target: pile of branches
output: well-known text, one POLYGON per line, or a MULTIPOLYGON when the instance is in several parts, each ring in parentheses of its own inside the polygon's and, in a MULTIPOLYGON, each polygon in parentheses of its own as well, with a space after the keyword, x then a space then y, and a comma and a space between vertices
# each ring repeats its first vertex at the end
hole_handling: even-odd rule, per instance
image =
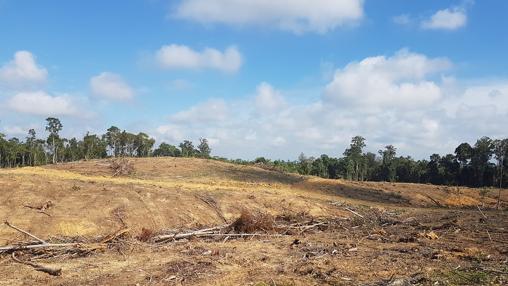
POLYGON ((110 166, 109 166, 113 173, 113 177, 120 176, 126 176, 130 175, 135 172, 134 171, 134 167, 131 161, 123 157, 119 158, 116 158, 111 160, 110 166))
MULTIPOLYGON (((312 229, 319 229, 328 226, 329 222, 320 222, 313 219, 304 221, 300 219, 293 221, 286 218, 275 218, 268 214, 243 210, 238 218, 231 223, 207 228, 191 230, 173 230, 157 234, 147 229, 143 229, 140 235, 136 236, 136 240, 150 244, 158 244, 194 238, 222 239, 226 241, 230 239, 252 237, 281 237, 290 235, 301 234, 312 229)), ((58 257, 79 257, 89 255, 97 251, 106 249, 127 242, 126 237, 130 231, 127 226, 98 240, 88 241, 81 239, 69 239, 56 242, 42 239, 6 221, 5 225, 31 238, 31 241, 22 242, 0 247, 0 255, 10 254, 11 258, 14 262, 30 266, 34 269, 55 276, 61 276, 61 268, 47 266, 32 262, 35 259, 58 257)))
POLYGON ((104 237, 98 241, 90 242, 61 242, 55 243, 44 240, 6 221, 3 224, 19 232, 32 238, 32 241, 25 242, 21 242, 14 244, 0 247, 0 255, 5 254, 10 254, 13 261, 30 266, 38 271, 44 272, 50 275, 57 276, 61 275, 61 268, 52 267, 39 264, 32 262, 31 259, 35 257, 41 258, 39 257, 48 258, 70 254, 74 256, 85 256, 96 251, 105 249, 116 240, 124 236, 129 232, 129 228, 124 228, 104 237), (23 260, 17 255, 22 252, 23 260))
POLYGON ((226 239, 237 237, 254 237, 258 236, 271 237, 282 236, 276 232, 277 228, 274 220, 272 216, 260 212, 254 213, 245 210, 241 213, 240 217, 231 223, 209 228, 195 230, 181 231, 176 230, 168 231, 162 234, 155 235, 148 240, 152 242, 160 243, 184 239, 195 238, 215 238, 222 237, 226 239))
POLYGON ((244 209, 238 218, 231 223, 214 227, 194 230, 180 231, 176 230, 168 231, 162 234, 157 235, 153 235, 148 239, 144 236, 145 240, 155 243, 161 243, 185 239, 196 238, 223 238, 226 240, 234 238, 251 237, 279 237, 304 233, 313 229, 317 229, 327 227, 328 222, 311 219, 310 220, 297 222, 287 220, 287 218, 276 218, 268 214, 260 212, 251 212, 244 209))

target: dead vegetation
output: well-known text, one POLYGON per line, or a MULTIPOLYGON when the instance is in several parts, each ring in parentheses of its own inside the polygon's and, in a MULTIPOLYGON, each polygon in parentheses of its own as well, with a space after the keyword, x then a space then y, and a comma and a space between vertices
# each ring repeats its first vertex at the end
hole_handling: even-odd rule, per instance
POLYGON ((126 175, 116 175, 105 160, 39 168, 28 168, 0 172, 0 218, 9 222, 0 227, 0 285, 112 285, 375 285, 505 285, 508 280, 508 216, 504 210, 495 210, 496 202, 490 192, 482 194, 476 190, 414 185, 334 181, 312 178, 287 179, 256 168, 228 165, 216 167, 216 162, 187 160, 132 159, 131 164, 136 171, 126 175), (68 191, 78 185, 79 191, 68 191), (422 194, 430 195, 438 204, 422 194), (41 210, 51 215, 40 215, 41 210))
POLYGON ((243 209, 238 219, 235 220, 231 225, 231 229, 237 233, 252 233, 261 232, 265 233, 274 232, 276 228, 275 223, 273 217, 268 214, 263 213, 259 212, 255 213, 249 211, 245 209, 243 209))
POLYGON ((133 174, 134 170, 135 170, 133 165, 131 161, 128 159, 124 157, 119 157, 121 158, 117 158, 111 159, 110 166, 109 166, 113 173, 112 175, 113 177, 122 176, 127 176, 133 174))

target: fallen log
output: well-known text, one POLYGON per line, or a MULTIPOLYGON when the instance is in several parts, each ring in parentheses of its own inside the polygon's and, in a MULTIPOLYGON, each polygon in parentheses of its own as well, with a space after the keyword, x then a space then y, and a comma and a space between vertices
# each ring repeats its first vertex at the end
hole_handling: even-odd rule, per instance
POLYGON ((170 240, 178 240, 193 237, 282 237, 286 235, 280 234, 271 234, 249 233, 220 233, 206 232, 194 231, 196 232, 183 233, 177 234, 161 235, 154 237, 154 241, 159 243, 170 240))
POLYGON ((19 259, 15 256, 15 252, 14 251, 11 255, 11 256, 14 261, 18 263, 27 265, 32 267, 37 271, 43 272, 53 276, 60 276, 61 274, 62 269, 60 268, 54 268, 38 264, 28 261, 23 261, 19 259))
POLYGON ((99 249, 104 247, 104 245, 102 244, 94 244, 72 243, 57 243, 55 244, 51 243, 48 243, 44 244, 22 245, 9 245, 1 247, 0 248, 0 253, 17 251, 26 250, 36 249, 53 248, 80 248, 99 249))

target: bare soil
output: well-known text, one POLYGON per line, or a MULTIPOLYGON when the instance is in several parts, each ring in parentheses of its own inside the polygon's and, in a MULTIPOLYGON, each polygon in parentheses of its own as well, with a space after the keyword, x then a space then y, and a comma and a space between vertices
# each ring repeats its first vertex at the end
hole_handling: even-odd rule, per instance
MULTIPOLYGON (((502 189, 500 210, 496 210, 498 190, 396 183, 355 182, 308 177, 265 170, 257 167, 235 165, 211 160, 176 158, 128 159, 134 171, 118 175, 112 168, 110 159, 62 164, 43 167, 0 170, 0 220, 6 221, 50 242, 97 242, 120 229, 129 228, 128 233, 110 242, 105 248, 89 252, 33 251, 19 251, 15 254, 22 259, 62 269, 62 276, 55 277, 13 261, 8 253, 0 254, 0 285, 507 285, 508 278, 508 192, 502 189), (262 214, 263 220, 255 227, 243 225, 234 231, 262 234, 267 236, 239 237, 235 236, 199 237, 155 243, 150 238, 156 235, 171 232, 182 232, 233 223, 240 214, 262 214)), ((5 225, 0 225, 0 246, 28 242, 32 239, 5 225)))

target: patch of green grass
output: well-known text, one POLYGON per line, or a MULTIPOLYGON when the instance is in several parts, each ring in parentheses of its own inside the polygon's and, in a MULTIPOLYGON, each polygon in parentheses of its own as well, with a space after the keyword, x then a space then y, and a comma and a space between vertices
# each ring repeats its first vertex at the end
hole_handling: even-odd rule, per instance
POLYGON ((488 273, 483 271, 477 270, 452 270, 444 275, 447 282, 451 285, 483 285, 487 284, 491 280, 488 273))

